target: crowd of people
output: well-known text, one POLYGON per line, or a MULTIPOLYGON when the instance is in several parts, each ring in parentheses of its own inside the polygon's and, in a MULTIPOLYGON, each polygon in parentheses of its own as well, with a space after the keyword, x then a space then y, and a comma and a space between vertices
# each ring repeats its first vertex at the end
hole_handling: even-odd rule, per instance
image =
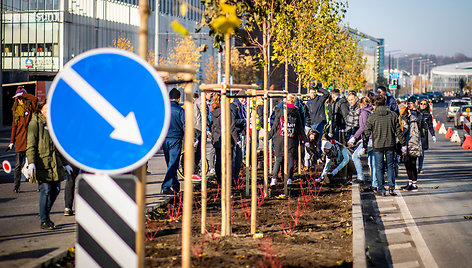
MULTIPOLYGON (((408 184, 400 188, 406 191, 418 191, 417 183, 418 175, 423 173, 424 152, 428 149, 429 134, 436 143, 429 101, 425 99, 419 100, 410 97, 406 104, 398 102, 383 86, 379 86, 375 92, 367 92, 361 96, 357 91, 351 91, 344 94, 338 89, 332 87, 325 89, 319 85, 309 89, 309 100, 303 101, 296 94, 288 94, 285 99, 279 99, 270 114, 268 136, 275 156, 270 186, 275 186, 283 176, 284 153, 287 149, 288 177, 286 182, 289 186, 294 180, 294 168, 296 164, 307 170, 318 165, 323 167, 318 182, 360 183, 367 185, 366 189, 374 191, 376 195, 384 196, 388 194, 395 196, 395 181, 400 163, 404 164, 409 180, 408 184), (371 182, 368 186, 361 159, 367 157, 371 182), (303 156, 302 163, 296 163, 299 147, 303 156), (287 113, 284 117, 284 104, 287 108, 287 113), (285 135, 289 143, 284 145, 285 135)), ((209 169, 207 174, 219 183, 221 179, 221 96, 217 93, 208 93, 203 101, 197 93, 194 98, 195 140, 195 166, 200 167, 202 162, 200 155, 201 132, 206 130, 210 145, 206 158, 209 169), (202 129, 201 120, 202 113, 201 106, 202 101, 206 102, 208 124, 207 129, 202 129)), ((180 143, 175 149, 164 147, 168 169, 162 190, 166 194, 177 194, 180 190, 177 171, 184 132, 184 110, 179 103, 180 92, 175 88, 170 91, 172 103, 172 118, 168 136, 165 143, 180 143), (177 131, 179 137, 174 137, 177 131)), ((246 152, 244 144, 246 140, 246 126, 250 123, 246 117, 247 105, 244 91, 240 91, 231 101, 231 121, 230 125, 232 156, 231 162, 233 183, 237 182, 246 152)), ((265 132, 261 127, 263 106, 263 101, 257 101, 257 127, 258 139, 262 139, 265 132)), ((201 172, 201 168, 196 168, 196 173, 201 172)), ((260 149, 261 143, 256 144, 260 149)))

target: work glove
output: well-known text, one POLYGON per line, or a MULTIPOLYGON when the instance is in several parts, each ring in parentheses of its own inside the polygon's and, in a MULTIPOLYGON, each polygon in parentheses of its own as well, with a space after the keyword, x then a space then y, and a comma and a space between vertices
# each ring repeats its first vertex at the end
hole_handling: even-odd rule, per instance
POLYGON ((407 152, 407 146, 405 145, 406 146, 402 146, 401 150, 403 152, 401 153, 405 155, 407 152))
POLYGON ((12 150, 12 149, 14 145, 14 143, 10 143, 5 151, 7 152, 11 150, 12 150))
POLYGON ((304 143, 305 147, 309 148, 310 146, 310 142, 306 142, 304 143))
POLYGON ((195 139, 193 146, 193 147, 197 147, 198 143, 198 139, 195 139))
POLYGON ((437 141, 436 137, 434 136, 432 136, 433 143, 436 143, 437 141))
POLYGON ((363 149, 359 149, 359 155, 364 155, 365 153, 365 148, 361 148, 363 149))
POLYGON ((352 137, 348 140, 348 144, 349 146, 353 146, 355 142, 355 140, 356 140, 354 136, 352 137))
POLYGON ((332 171, 332 175, 335 176, 339 171, 337 168, 332 171))
POLYGON ((332 133, 328 133, 328 136, 329 138, 333 138, 333 134, 332 133))
POLYGON ((242 146, 242 141, 239 141, 235 144, 241 148, 242 146))
POLYGON ((64 168, 66 171, 67 173, 68 171, 69 175, 71 175, 73 171, 72 167, 70 165, 66 165, 64 168))
POLYGON ((26 174, 28 178, 32 178, 36 171, 36 167, 34 163, 30 163, 28 166, 27 170, 27 174, 26 174))

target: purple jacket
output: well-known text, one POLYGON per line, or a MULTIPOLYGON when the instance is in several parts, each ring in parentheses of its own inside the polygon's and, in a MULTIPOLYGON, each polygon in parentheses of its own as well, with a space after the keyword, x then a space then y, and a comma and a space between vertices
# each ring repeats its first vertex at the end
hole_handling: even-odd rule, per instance
POLYGON ((364 131, 366 122, 369 116, 373 111, 373 106, 369 105, 360 109, 359 122, 359 128, 354 135, 357 141, 358 140, 364 131))

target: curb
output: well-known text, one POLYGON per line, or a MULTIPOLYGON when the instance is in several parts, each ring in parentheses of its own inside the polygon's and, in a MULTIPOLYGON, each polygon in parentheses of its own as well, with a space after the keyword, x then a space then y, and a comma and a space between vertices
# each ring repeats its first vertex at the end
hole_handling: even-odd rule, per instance
POLYGON ((360 184, 352 184, 352 212, 353 234, 353 268, 367 267, 365 251, 365 238, 363 218, 359 185, 360 184))

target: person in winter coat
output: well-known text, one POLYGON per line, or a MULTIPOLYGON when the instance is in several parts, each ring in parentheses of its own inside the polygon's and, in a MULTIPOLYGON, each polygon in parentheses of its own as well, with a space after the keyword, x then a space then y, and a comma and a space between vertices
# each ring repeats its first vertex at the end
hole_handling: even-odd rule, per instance
POLYGON ((345 138, 346 120, 348 116, 349 112, 349 104, 345 96, 340 94, 339 89, 333 89, 331 94, 334 101, 332 105, 332 113, 331 120, 332 118, 331 128, 329 132, 330 137, 341 143, 345 144, 345 138))
MULTIPOLYGON (((246 105, 245 107, 246 99, 244 98, 234 98, 232 103, 230 104, 231 114, 234 120, 235 126, 236 131, 239 137, 239 140, 243 141, 246 130, 246 105)), ((233 147, 232 160, 232 173, 233 181, 237 181, 242 166, 243 154, 242 145, 241 141, 241 146, 237 145, 233 147)), ((242 96, 246 95, 246 91, 242 90, 238 92, 237 96, 242 96)))
MULTIPOLYGON (((362 135, 364 131, 366 122, 368 118, 373 111, 373 107, 369 98, 364 96, 359 102, 360 113, 359 118, 359 128, 350 139, 348 142, 348 146, 353 146, 358 144, 358 146, 352 155, 352 159, 354 163, 357 173, 357 179, 353 182, 362 183, 366 180, 363 172, 362 165, 360 157, 365 153, 365 149, 362 142, 357 142, 362 140, 362 135)), ((373 154, 372 150, 372 146, 367 148, 368 156, 368 161, 371 173, 372 179, 372 187, 377 187, 377 183, 375 175, 375 167, 373 154)), ((372 144, 371 138, 369 138, 369 143, 372 144)))
POLYGON ((322 140, 322 146, 321 144, 322 151, 326 156, 326 160, 325 165, 321 174, 320 179, 322 181, 326 179, 328 172, 332 169, 331 173, 333 177, 340 177, 347 180, 350 175, 354 170, 354 165, 351 159, 351 154, 345 146, 340 143, 333 140, 332 142, 326 140, 322 140), (337 166, 333 170, 332 167, 333 164, 337 166))
POLYGON ((357 92, 353 91, 350 91, 347 97, 347 98, 349 105, 349 112, 346 119, 346 137, 348 138, 352 137, 354 133, 358 130, 359 126, 359 121, 360 109, 358 101, 357 92))
POLYGON ((436 143, 435 131, 433 125, 432 120, 432 116, 429 109, 429 101, 425 99, 421 99, 419 103, 419 110, 418 110, 421 115, 422 123, 422 127, 420 131, 422 143, 422 148, 423 150, 421 155, 418 160, 418 173, 423 174, 424 151, 429 149, 429 137, 428 130, 431 135, 433 142, 436 143))
POLYGON ((284 118, 284 113, 283 108, 276 107, 274 122, 269 134, 268 138, 273 139, 273 143, 275 151, 275 163, 273 169, 273 173, 270 185, 274 186, 276 183, 279 170, 283 168, 284 156, 284 124, 287 123, 287 129, 288 143, 287 147, 288 153, 288 174, 287 185, 291 184, 293 180, 294 166, 294 161, 297 156, 299 140, 301 138, 307 147, 309 144, 308 139, 305 133, 302 119, 300 113, 295 105, 295 96, 290 94, 287 97, 287 119, 284 118))
POLYGON ((47 103, 41 106, 41 112, 34 113, 28 128, 26 155, 29 163, 26 176, 32 178, 32 181, 38 183, 40 192, 39 201, 40 227, 43 229, 52 230, 56 228, 54 223, 50 220, 50 211, 60 191, 60 182, 64 180, 65 172, 72 173, 72 168, 65 159, 59 152, 55 146, 49 134, 46 118, 47 114, 47 103))
MULTIPOLYGON (((212 141, 214 149, 215 147, 215 151, 216 163, 215 161, 216 177, 218 183, 221 183, 222 172, 221 161, 221 135, 222 137, 221 128, 221 103, 220 105, 221 95, 219 94, 215 94, 211 106, 211 119, 212 117, 211 125, 212 141)), ((241 142, 238 134, 236 130, 235 121, 232 115, 231 118, 230 126, 231 140, 231 146, 237 146, 241 147, 241 142)))
MULTIPOLYGON (((325 101, 329 98, 330 94, 327 90, 320 87, 310 89, 309 93, 311 99, 306 102, 305 122, 306 126, 316 131, 321 134, 323 131, 327 121, 325 111, 325 101)), ((318 151, 321 151, 321 135, 318 135, 318 140, 315 141, 318 145, 318 151)), ((318 159, 320 155, 316 155, 318 159)))
POLYGON ((368 139, 372 133, 372 145, 373 145, 376 173, 376 177, 378 186, 378 190, 377 194, 382 196, 386 195, 384 184, 384 176, 383 171, 385 157, 386 161, 385 165, 387 170, 389 189, 390 195, 395 196, 395 179, 394 162, 396 143, 396 137, 402 146, 407 145, 401 129, 397 115, 386 107, 386 99, 383 95, 379 95, 374 100, 374 111, 367 119, 364 132, 363 145, 367 149, 368 139))
POLYGON ((13 112, 13 118, 11 136, 10 144, 7 150, 11 150, 15 145, 15 156, 16 154, 14 173, 14 187, 13 191, 16 193, 20 192, 21 171, 26 155, 27 139, 28 125, 31 119, 32 115, 38 108, 38 99, 34 96, 26 92, 26 90, 21 86, 19 86, 13 98, 15 99, 12 110, 13 112))
POLYGON ((161 187, 162 194, 174 195, 180 192, 180 184, 177 176, 177 172, 180 161, 185 128, 185 113, 183 108, 179 104, 181 94, 175 87, 169 92, 169 96, 171 103, 171 118, 168 132, 162 147, 164 152, 165 159, 167 166, 167 171, 161 187))
POLYGON ((406 191, 418 191, 417 183, 418 175, 418 171, 416 165, 417 158, 421 156, 423 151, 422 149, 421 132, 422 128, 421 127, 422 122, 421 115, 417 110, 417 108, 414 102, 409 101, 407 110, 403 115, 401 120, 403 127, 403 132, 406 139, 406 147, 402 148, 403 160, 407 173, 409 181, 407 185, 400 187, 406 191))
POLYGON ((386 88, 383 86, 379 86, 377 89, 377 93, 380 95, 384 96, 386 99, 386 107, 391 111, 396 113, 398 117, 399 113, 400 115, 399 110, 398 103, 394 97, 388 93, 386 88))

